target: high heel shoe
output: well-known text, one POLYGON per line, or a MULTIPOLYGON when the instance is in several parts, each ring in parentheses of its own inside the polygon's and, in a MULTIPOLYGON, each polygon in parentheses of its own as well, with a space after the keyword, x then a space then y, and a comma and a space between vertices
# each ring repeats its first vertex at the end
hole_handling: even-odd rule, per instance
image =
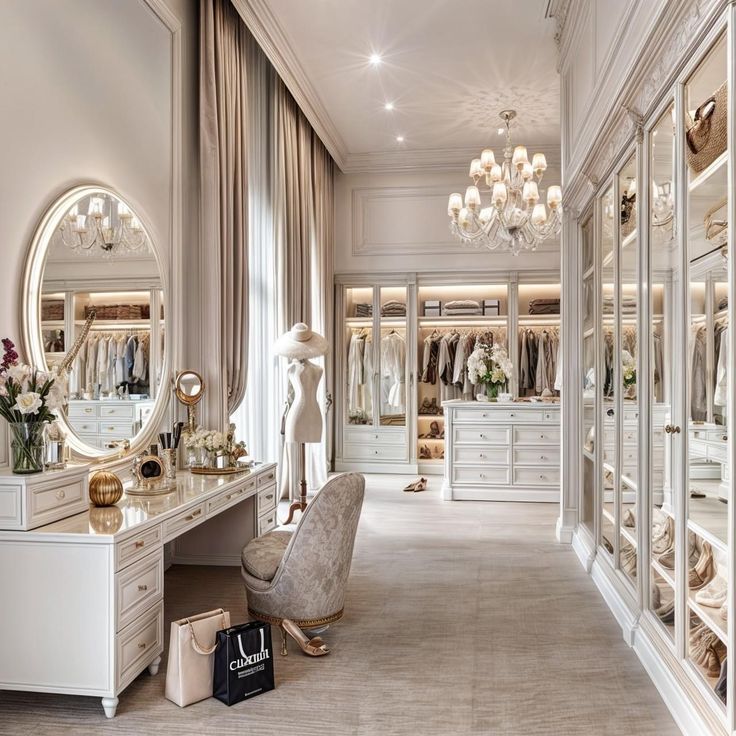
POLYGON ((283 619, 281 624, 282 632, 282 653, 285 657, 287 653, 286 640, 286 636, 287 632, 299 646, 304 653, 310 656, 315 657, 323 656, 330 653, 330 650, 324 642, 319 636, 309 639, 297 625, 296 623, 288 619, 283 619))

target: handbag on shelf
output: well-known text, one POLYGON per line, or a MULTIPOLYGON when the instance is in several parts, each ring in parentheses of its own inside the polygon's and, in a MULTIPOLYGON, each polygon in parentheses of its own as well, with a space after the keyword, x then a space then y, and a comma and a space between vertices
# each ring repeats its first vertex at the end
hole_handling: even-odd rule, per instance
POLYGON ((694 173, 699 173, 709 166, 714 160, 726 150, 727 140, 727 124, 728 108, 727 86, 725 82, 714 94, 698 107, 686 134, 686 154, 688 165, 694 173))
POLYGON ((217 632, 217 646, 215 655, 214 684, 213 696, 217 699, 229 706, 274 689, 274 666, 270 624, 254 621, 217 632))
POLYGON ((728 227, 727 213, 726 209, 728 201, 727 197, 724 197, 707 211, 704 216, 705 236, 707 240, 720 244, 725 243, 727 239, 728 227))
POLYGON ((172 622, 171 627, 168 663, 165 687, 165 697, 181 707, 209 698, 213 693, 213 677, 214 655, 217 639, 217 632, 230 626, 230 614, 222 608, 172 622))

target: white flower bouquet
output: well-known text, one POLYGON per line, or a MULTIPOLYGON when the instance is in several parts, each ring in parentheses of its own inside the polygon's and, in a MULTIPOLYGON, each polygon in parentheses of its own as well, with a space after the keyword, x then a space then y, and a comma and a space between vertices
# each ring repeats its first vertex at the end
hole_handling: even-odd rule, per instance
POLYGON ((467 360, 469 379, 473 385, 483 385, 489 398, 496 398, 501 391, 505 389, 512 375, 513 367, 505 348, 499 344, 492 345, 478 344, 467 360))
POLYGON ((199 427, 195 432, 186 436, 185 441, 186 448, 192 450, 199 450, 203 449, 209 452, 213 452, 223 449, 227 449, 229 444, 227 435, 223 432, 212 430, 207 430, 199 427))
POLYGON ((29 473, 40 472, 43 468, 43 430, 45 425, 57 419, 56 413, 66 402, 66 383, 64 375, 53 370, 49 372, 40 371, 18 361, 18 355, 11 340, 5 337, 2 341, 4 351, 0 369, 0 415, 9 422, 12 434, 13 473, 29 473))

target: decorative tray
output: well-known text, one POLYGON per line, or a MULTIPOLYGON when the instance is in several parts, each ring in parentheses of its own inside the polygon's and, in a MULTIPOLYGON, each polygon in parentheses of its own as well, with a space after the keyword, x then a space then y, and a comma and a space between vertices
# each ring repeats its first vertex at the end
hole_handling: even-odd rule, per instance
POLYGON ((220 468, 210 467, 191 467, 190 470, 192 474, 208 475, 226 475, 238 473, 250 472, 251 468, 247 466, 243 466, 239 467, 220 468))
POLYGON ((173 481, 153 483, 149 485, 132 486, 125 489, 126 495, 133 496, 150 496, 161 495, 173 492, 178 488, 175 480, 173 481))

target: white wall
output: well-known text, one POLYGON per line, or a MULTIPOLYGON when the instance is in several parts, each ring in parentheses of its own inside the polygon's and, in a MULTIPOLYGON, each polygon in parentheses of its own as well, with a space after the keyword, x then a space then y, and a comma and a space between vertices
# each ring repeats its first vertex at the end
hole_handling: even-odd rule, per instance
MULTIPOLYGON (((551 241, 534 254, 523 253, 517 257, 504 253, 472 248, 457 241, 450 232, 447 211, 448 195, 453 192, 463 192, 470 181, 466 169, 403 173, 346 174, 338 173, 335 188, 336 206, 335 273, 366 272, 445 272, 451 270, 559 269, 559 243, 551 241)), ((559 173, 550 169, 545 179, 552 183, 559 183, 559 173)))

